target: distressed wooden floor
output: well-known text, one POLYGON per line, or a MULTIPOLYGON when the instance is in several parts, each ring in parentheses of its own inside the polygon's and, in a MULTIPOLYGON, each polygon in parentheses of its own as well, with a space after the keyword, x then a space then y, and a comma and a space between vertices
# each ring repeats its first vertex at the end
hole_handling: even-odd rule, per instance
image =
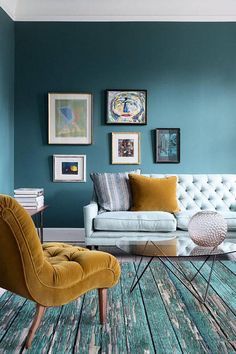
MULTIPOLYGON (((134 274, 134 264, 130 262, 122 263, 122 275, 120 283, 109 291, 108 312, 108 324, 102 328, 99 324, 98 314, 97 291, 92 291, 71 304, 58 308, 49 308, 37 333, 29 353, 53 353, 62 354, 77 353, 81 354, 92 353, 130 353, 134 354, 145 353, 192 353, 210 353, 219 354, 236 352, 236 274, 236 262, 220 261, 215 265, 208 301, 205 305, 200 304, 175 278, 166 271, 160 263, 155 262, 145 274, 137 288, 130 295, 129 290, 134 274)), ((23 353, 22 346, 34 313, 34 306, 31 302, 7 292, 0 297, 0 353, 23 353)), ((181 267, 188 273, 195 271, 192 262, 182 262, 181 267)), ((202 276, 198 276, 195 281, 199 289, 203 290, 205 285, 202 276)), ((203 270, 203 276, 207 275, 210 268, 207 264, 203 270)))

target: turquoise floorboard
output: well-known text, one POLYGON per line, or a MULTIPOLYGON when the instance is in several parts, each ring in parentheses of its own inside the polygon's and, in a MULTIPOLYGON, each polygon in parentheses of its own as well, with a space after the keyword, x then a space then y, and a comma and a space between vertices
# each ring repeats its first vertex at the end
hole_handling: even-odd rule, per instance
MULTIPOLYGON (((182 353, 198 354, 207 353, 219 354, 228 353, 236 353, 236 290, 235 263, 229 261, 219 262, 215 266, 208 298, 206 304, 202 304, 192 296, 186 288, 158 262, 154 262, 144 275, 136 289, 130 295, 130 288, 134 275, 135 265, 131 262, 122 263, 122 274, 120 283, 114 288, 109 290, 107 320, 107 324, 103 327, 99 325, 97 292, 93 291, 70 304, 61 307, 48 309, 36 334, 31 349, 27 351, 23 349, 23 344, 34 314, 34 304, 7 291, 0 297, 0 353, 47 353, 64 354, 125 353, 138 354, 161 353, 165 354, 182 353)), ((207 277, 210 268, 208 264, 203 268, 202 274, 196 278, 195 283, 199 290, 203 292, 205 285, 203 276, 207 277)), ((180 264, 186 273, 191 274, 199 264, 184 261, 180 264)))

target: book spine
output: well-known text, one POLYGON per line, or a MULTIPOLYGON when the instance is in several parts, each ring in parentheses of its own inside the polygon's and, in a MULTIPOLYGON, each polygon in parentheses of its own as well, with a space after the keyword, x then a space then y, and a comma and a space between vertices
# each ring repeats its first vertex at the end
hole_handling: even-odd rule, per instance
POLYGON ((44 203, 20 203, 20 205, 25 206, 33 206, 40 207, 44 205, 44 203))
POLYGON ((14 198, 35 198, 45 196, 42 194, 43 195, 34 194, 14 194, 14 198))
POLYGON ((42 207, 38 206, 40 207, 34 206, 24 206, 23 205, 24 209, 29 210, 27 209, 32 210, 30 209, 36 210, 42 207))
POLYGON ((20 197, 16 196, 15 199, 19 202, 35 202, 33 203, 38 202, 36 203, 43 201, 44 201, 44 196, 34 197, 20 197))
POLYGON ((37 192, 35 192, 31 191, 33 192, 23 191, 14 191, 14 195, 17 196, 15 195, 19 196, 23 195, 30 196, 40 196, 44 194, 43 191, 37 192))

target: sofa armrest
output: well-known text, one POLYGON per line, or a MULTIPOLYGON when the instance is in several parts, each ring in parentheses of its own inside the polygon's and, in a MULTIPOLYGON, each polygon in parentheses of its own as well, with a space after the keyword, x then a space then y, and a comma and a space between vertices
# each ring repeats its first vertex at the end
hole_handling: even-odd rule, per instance
POLYGON ((85 237, 90 237, 93 232, 93 219, 97 216, 98 212, 98 204, 94 201, 89 204, 85 206, 84 206, 83 210, 84 216, 85 237))

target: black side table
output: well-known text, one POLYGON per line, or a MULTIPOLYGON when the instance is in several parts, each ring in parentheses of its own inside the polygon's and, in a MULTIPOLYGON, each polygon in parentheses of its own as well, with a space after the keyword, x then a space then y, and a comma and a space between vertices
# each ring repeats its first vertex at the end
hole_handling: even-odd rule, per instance
POLYGON ((26 209, 30 216, 34 219, 34 215, 35 217, 35 223, 38 233, 41 243, 43 243, 43 216, 44 212, 48 207, 48 205, 46 205, 42 207, 37 209, 26 209))

